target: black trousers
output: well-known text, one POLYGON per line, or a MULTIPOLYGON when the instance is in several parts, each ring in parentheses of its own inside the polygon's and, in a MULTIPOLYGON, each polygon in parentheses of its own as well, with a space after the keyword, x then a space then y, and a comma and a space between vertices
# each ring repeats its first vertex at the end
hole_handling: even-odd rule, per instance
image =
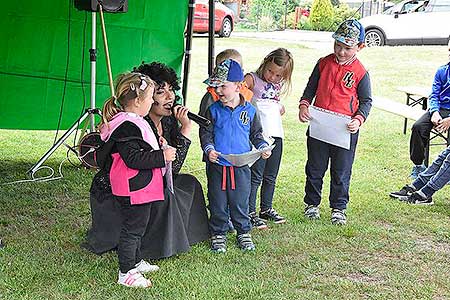
MULTIPOLYGON (((412 127, 410 142, 410 158, 412 162, 416 165, 420 165, 424 162, 425 156, 425 149, 429 146, 430 133, 434 125, 431 121, 431 116, 428 111, 414 123, 412 127)), ((439 112, 442 118, 447 118, 450 114, 450 110, 446 109, 440 109, 439 112)))
POLYGON ((119 201, 121 214, 122 214, 122 224, 117 251, 120 271, 125 273, 134 268, 136 263, 138 263, 142 259, 140 250, 141 246, 141 240, 147 228, 150 218, 151 203, 136 205, 131 205, 128 197, 119 197, 115 196, 116 200, 119 201))
POLYGON ((281 163, 283 144, 283 140, 278 137, 274 137, 274 142, 275 146, 272 151, 272 155, 267 159, 263 159, 261 158, 254 163, 251 168, 251 190, 249 200, 249 212, 251 213, 256 212, 256 201, 258 188, 261 186, 260 197, 260 211, 265 211, 272 208, 276 181, 281 163))
POLYGON ((335 146, 308 136, 307 140, 308 158, 305 169, 307 178, 306 179, 304 202, 308 205, 318 206, 321 202, 323 179, 330 163, 330 193, 329 197, 330 207, 342 210, 346 208, 349 201, 349 189, 352 169, 359 133, 351 134, 350 150, 335 146))

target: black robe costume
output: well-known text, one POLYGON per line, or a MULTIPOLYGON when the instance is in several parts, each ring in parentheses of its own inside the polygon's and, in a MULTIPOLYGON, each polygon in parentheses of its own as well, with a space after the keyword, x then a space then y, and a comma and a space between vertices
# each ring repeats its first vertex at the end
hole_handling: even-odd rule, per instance
MULTIPOLYGON (((186 174, 178 174, 186 157, 191 142, 179 132, 178 121, 172 116, 162 118, 163 136, 169 144, 177 149, 177 158, 172 165, 173 172, 174 194, 170 192, 168 188, 164 189, 165 200, 152 202, 150 221, 146 232, 141 241, 141 253, 143 258, 150 259, 158 259, 172 256, 188 251, 192 245, 208 239, 209 237, 208 221, 204 196, 201 184, 194 176, 186 174)), ((111 189, 108 172, 101 170, 94 177, 90 191, 90 200, 92 225, 87 234, 87 238, 82 246, 95 253, 100 254, 115 249, 118 243, 121 227, 121 216, 118 204, 111 193, 111 189)), ((156 127, 150 118, 146 118, 156 135, 158 137, 156 127)))

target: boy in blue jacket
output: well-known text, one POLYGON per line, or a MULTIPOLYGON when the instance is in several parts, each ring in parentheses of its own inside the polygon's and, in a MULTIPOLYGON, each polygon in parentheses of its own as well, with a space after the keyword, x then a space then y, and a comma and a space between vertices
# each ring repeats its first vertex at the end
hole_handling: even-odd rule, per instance
MULTIPOLYGON (((251 225, 248 213, 248 200, 250 192, 250 181, 251 175, 249 166, 236 167, 219 155, 222 154, 240 154, 250 151, 253 144, 258 150, 269 146, 262 137, 262 128, 254 107, 244 99, 240 92, 240 87, 244 77, 240 64, 230 58, 218 65, 213 75, 204 82, 215 89, 219 99, 206 110, 206 116, 212 123, 208 128, 200 128, 200 139, 202 148, 209 160, 207 169, 209 204, 210 214, 211 248, 213 252, 226 252, 226 233, 228 229, 229 216, 237 233, 237 244, 243 251, 254 251, 255 247, 249 233, 251 225)), ((267 150, 262 153, 262 157, 266 159, 271 155, 271 151, 267 150)))

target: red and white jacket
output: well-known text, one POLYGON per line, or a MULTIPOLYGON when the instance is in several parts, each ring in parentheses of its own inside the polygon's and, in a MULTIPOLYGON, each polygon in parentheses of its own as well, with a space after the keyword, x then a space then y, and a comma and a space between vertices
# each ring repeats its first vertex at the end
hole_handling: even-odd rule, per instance
POLYGON ((334 53, 320 59, 317 63, 310 77, 300 101, 300 105, 307 105, 314 104, 314 106, 346 115, 350 116, 355 119, 359 120, 361 124, 366 120, 370 111, 372 104, 370 78, 368 73, 359 60, 355 57, 345 64, 339 64, 334 53))

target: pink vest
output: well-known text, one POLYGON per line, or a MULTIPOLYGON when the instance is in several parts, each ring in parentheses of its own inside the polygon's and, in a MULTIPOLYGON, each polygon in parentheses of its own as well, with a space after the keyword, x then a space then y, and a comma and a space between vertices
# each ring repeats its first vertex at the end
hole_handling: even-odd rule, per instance
MULTIPOLYGON (((133 169, 128 167, 117 152, 111 155, 113 160, 110 172, 110 181, 113 195, 120 196, 128 196, 132 205, 164 200, 164 193, 162 169, 157 168, 142 170, 133 169), (129 184, 135 182, 140 184, 129 184)), ((144 141, 148 143, 154 150, 160 150, 159 144, 149 124, 141 117, 135 114, 120 112, 109 122, 107 130, 101 130, 101 137, 104 142, 108 141, 111 135, 123 122, 128 121, 133 123, 140 128, 144 141)))

